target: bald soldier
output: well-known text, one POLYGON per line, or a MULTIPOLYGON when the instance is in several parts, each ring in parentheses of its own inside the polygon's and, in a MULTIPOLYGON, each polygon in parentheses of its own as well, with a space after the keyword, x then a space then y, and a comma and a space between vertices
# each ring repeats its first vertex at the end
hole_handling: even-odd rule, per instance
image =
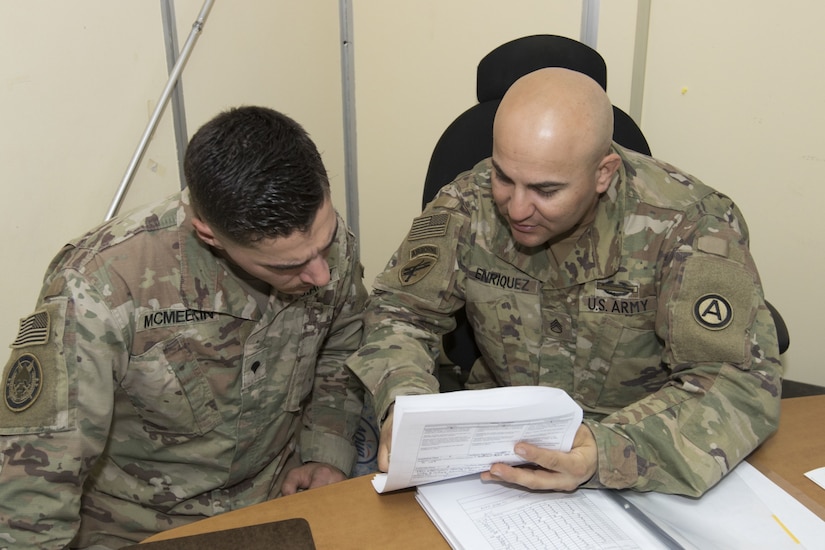
POLYGON ((747 226, 732 200, 672 166, 612 143, 612 103, 597 83, 581 73, 550 67, 518 79, 503 98, 495 118, 492 155, 442 189, 421 215, 376 282, 366 315, 364 346, 346 362, 375 396, 377 416, 383 419, 378 468, 388 469, 393 400, 399 395, 437 392, 436 367, 440 336, 454 328, 453 314, 464 305, 481 354, 470 372, 467 389, 523 385, 553 386, 566 390, 586 411, 570 453, 519 443, 514 450, 536 469, 495 464, 481 477, 543 490, 571 490, 581 486, 702 495, 776 429, 779 412, 781 366, 775 330, 749 249, 747 226))

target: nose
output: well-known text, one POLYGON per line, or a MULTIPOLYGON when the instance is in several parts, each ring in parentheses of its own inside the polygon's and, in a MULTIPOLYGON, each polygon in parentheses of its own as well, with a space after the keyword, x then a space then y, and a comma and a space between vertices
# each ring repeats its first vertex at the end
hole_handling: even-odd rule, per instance
POLYGON ((330 278, 329 267, 328 263, 324 257, 320 255, 311 260, 305 267, 300 276, 302 282, 316 286, 323 286, 330 282, 330 278))
POLYGON ((519 185, 514 185, 508 198, 507 211, 508 217, 513 221, 518 222, 527 220, 533 214, 534 206, 526 189, 519 185))

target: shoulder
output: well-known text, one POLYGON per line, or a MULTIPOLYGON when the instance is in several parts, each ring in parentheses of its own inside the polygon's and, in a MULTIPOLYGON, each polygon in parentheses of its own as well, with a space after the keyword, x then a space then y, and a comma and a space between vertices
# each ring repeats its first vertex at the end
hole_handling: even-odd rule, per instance
POLYGON ((492 167, 489 159, 485 159, 476 164, 473 169, 461 173, 451 182, 442 187, 435 197, 426 207, 424 211, 448 211, 458 214, 471 215, 479 210, 487 202, 492 202, 490 178, 492 167))
POLYGON ((74 247, 102 250, 121 244, 144 232, 150 232, 177 227, 179 214, 183 204, 180 192, 161 201, 142 206, 105 223, 93 229, 71 243, 74 247))
POLYGON ((352 230, 347 224, 341 215, 336 211, 338 226, 333 244, 329 251, 328 260, 331 272, 331 279, 330 284, 340 292, 346 294, 354 292, 360 294, 363 287, 364 268, 361 262, 358 247, 358 240, 352 230))
POLYGON ((664 161, 625 149, 616 147, 622 159, 628 192, 636 196, 639 201, 658 208, 665 208, 679 210, 685 210, 704 200, 717 196, 723 196, 717 191, 704 183, 694 176, 664 161))
POLYGON ((161 233, 170 233, 177 240, 177 229, 181 218, 185 217, 180 192, 161 201, 140 207, 123 215, 99 225, 80 237, 69 242, 53 261, 49 271, 65 268, 82 270, 84 266, 97 256, 113 250, 119 255, 123 255, 122 248, 130 245, 144 249, 146 244, 135 239, 140 236, 151 238, 161 233))
POLYGON ((330 250, 330 260, 340 265, 347 266, 359 261, 359 253, 357 247, 358 241, 354 233, 342 216, 336 210, 337 228, 333 244, 330 250))

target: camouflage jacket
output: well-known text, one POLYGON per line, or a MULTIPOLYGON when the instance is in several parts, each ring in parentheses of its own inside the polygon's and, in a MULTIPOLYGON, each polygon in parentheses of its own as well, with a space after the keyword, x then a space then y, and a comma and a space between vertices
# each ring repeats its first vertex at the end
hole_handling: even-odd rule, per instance
POLYGON ((165 529, 276 497, 287 469, 306 461, 324 462, 350 473, 356 455, 352 439, 361 413, 362 388, 343 366, 344 359, 360 345, 365 291, 352 233, 340 230, 329 254, 331 282, 299 297, 256 291, 232 272, 193 232, 187 191, 162 203, 104 225, 64 248, 50 266, 35 312, 23 321, 3 376, 5 402, 0 408, 0 548, 59 548, 92 546, 119 547, 165 529))
POLYGON ((623 162, 608 191, 601 197, 594 223, 578 237, 567 256, 558 260, 545 248, 525 249, 516 244, 492 201, 489 159, 447 185, 412 225, 408 235, 376 282, 365 317, 365 344, 347 363, 375 396, 377 413, 382 419, 396 395, 438 391, 438 383, 433 374, 439 351, 439 336, 456 326, 451 314, 464 305, 481 353, 470 374, 468 388, 516 385, 546 385, 565 389, 585 410, 586 422, 598 442, 598 471, 588 486, 699 495, 708 489, 774 431, 778 423, 781 367, 774 324, 765 304, 758 274, 749 250, 747 227, 737 207, 726 197, 671 166, 614 146, 623 162))

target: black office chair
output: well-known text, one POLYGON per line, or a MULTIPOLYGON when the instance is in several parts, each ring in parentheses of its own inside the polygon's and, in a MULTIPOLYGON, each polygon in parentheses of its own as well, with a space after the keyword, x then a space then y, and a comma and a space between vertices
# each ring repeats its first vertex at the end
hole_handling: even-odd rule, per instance
MULTIPOLYGON (((501 99, 509 87, 521 76, 545 67, 561 67, 581 72, 596 80, 606 91, 607 87, 607 71, 605 62, 599 53, 585 44, 569 38, 553 35, 532 35, 508 42, 494 49, 479 62, 477 70, 477 96, 479 103, 468 109, 447 127, 434 148, 425 178, 422 202, 422 208, 433 199, 436 193, 460 173, 471 168, 479 161, 490 156, 492 152, 492 132, 494 116, 501 99)), ((461 387, 471 367, 480 354, 463 308, 456 313, 456 329, 444 336, 442 345, 447 358, 460 369, 458 384, 451 380, 449 390, 461 387)), ((651 154, 649 146, 638 125, 622 110, 614 106, 614 141, 625 147, 647 155, 651 154)), ((776 323, 782 353, 789 345, 787 328, 775 308, 768 303, 776 323)))

